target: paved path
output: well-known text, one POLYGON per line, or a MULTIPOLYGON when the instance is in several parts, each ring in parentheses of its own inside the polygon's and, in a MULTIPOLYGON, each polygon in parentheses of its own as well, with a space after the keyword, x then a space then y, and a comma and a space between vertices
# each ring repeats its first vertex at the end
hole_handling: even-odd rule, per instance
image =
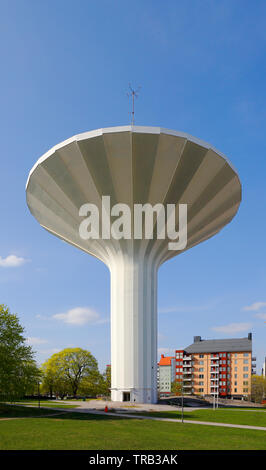
MULTIPOLYGON (((154 404, 137 404, 139 405, 132 404, 128 405, 124 405, 120 402, 116 402, 97 400, 83 401, 77 400, 69 402, 78 406, 75 410, 82 409, 96 409, 102 412, 106 405, 110 409, 114 409, 118 411, 124 412, 128 412, 133 411, 137 413, 143 411, 147 412, 154 411, 158 412, 161 411, 176 411, 181 410, 181 406, 174 405, 154 404)), ((213 407, 212 406, 188 407, 184 406, 184 412, 190 412, 207 409, 211 410, 213 407)), ((251 411, 266 412, 266 409, 254 408, 254 410, 240 408, 235 411, 251 411)), ((228 410, 232 410, 232 406, 228 405, 220 406, 219 409, 228 410)), ((68 403, 60 400, 56 401, 56 400, 53 402, 63 404, 61 403, 68 403)))
MULTIPOLYGON (((64 411, 67 413, 72 411, 73 412, 103 415, 106 416, 123 417, 135 419, 145 419, 157 421, 164 421, 168 422, 179 423, 183 421, 181 419, 173 418, 165 418, 149 416, 142 415, 138 413, 132 414, 124 412, 121 413, 117 412, 106 412, 94 409, 82 407, 83 408, 78 408, 70 410, 64 411)), ((266 431, 266 427, 246 425, 234 424, 213 422, 192 420, 188 420, 184 419, 183 422, 189 424, 197 424, 202 425, 217 426, 233 428, 250 429, 255 430, 266 431)))
MULTIPOLYGON (((157 411, 155 412, 168 411, 176 411, 182 407, 178 406, 159 404, 133 404, 126 405, 120 402, 106 401, 98 400, 80 401, 76 400, 78 401, 73 401, 69 402, 79 406, 75 409, 90 409, 90 410, 94 409, 102 411, 107 405, 109 409, 114 409, 118 411, 125 411, 131 412, 129 411, 140 412, 150 412, 157 411)), ((201 407, 185 407, 184 405, 184 410, 193 412, 195 410, 207 409, 211 409, 211 406, 201 407)), ((62 401, 53 401, 56 403, 62 403, 62 401)))
MULTIPOLYGON (((94 408, 85 408, 90 402, 79 402, 85 405, 74 409, 70 409, 63 411, 58 408, 53 408, 54 411, 58 411, 59 412, 52 415, 44 415, 38 416, 38 418, 42 417, 44 418, 50 416, 69 413, 73 412, 82 413, 103 415, 106 416, 123 417, 135 419, 144 419, 158 421, 163 421, 168 422, 179 423, 183 421, 181 419, 173 418, 165 418, 149 416, 142 415, 138 413, 132 414, 122 411, 121 413, 117 412, 106 412, 98 410, 94 408)), ((259 426, 245 425, 224 423, 203 421, 192 420, 188 420, 184 419, 183 423, 189 424, 193 424, 224 427, 246 429, 264 431, 266 431, 266 427, 259 426)), ((18 418, 2 418, 3 420, 8 419, 20 419, 18 418)), ((50 409, 52 408, 46 407, 44 409, 50 409)), ((245 411, 253 411, 251 410, 242 410, 245 411)), ((173 411, 173 407, 170 407, 172 411, 173 411)), ((101 408, 103 405, 101 401, 101 408)), ((29 405, 23 405, 27 407, 29 405)), ((166 405, 160 405, 163 406, 168 406, 166 405)))
MULTIPOLYGON (((97 410, 92 410, 94 411, 84 409, 80 411, 76 409, 76 411, 87 413, 104 415, 124 417, 138 419, 145 419, 159 421, 163 421, 176 423, 176 422, 180 423, 183 420, 174 418, 160 418, 147 416, 136 414, 123 413, 115 412, 117 413, 109 412, 105 413, 105 412, 97 410)), ((202 421, 192 420, 185 420, 184 418, 183 422, 189 424, 197 424, 202 425, 219 426, 233 428, 250 429, 255 430, 266 431, 266 427, 233 424, 213 422, 202 421)))

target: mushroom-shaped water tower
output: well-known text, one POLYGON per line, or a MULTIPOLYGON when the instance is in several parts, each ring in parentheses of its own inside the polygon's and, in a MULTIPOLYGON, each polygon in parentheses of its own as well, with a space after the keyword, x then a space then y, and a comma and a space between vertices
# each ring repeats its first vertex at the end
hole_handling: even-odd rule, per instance
MULTIPOLYGON (((31 170, 26 187, 28 205, 31 212, 41 225, 51 233, 101 260, 108 266, 111 276, 111 397, 113 401, 130 401, 138 403, 155 403, 157 399, 157 270, 163 262, 209 238, 221 230, 236 215, 241 199, 241 187, 238 175, 226 157, 210 145, 184 133, 153 127, 124 126, 101 129, 77 135, 57 145, 41 157, 31 170), (186 243, 178 249, 169 249, 169 237, 132 236, 135 221, 134 208, 144 206, 154 207, 159 204, 163 207, 176 207, 176 216, 181 205, 186 205, 186 243), (131 236, 117 237, 118 230, 106 227, 97 231, 92 228, 91 209, 93 205, 98 209, 101 217, 120 216, 121 206, 131 211, 128 219, 132 231, 131 236), (81 221, 87 225, 89 236, 81 236, 81 221)), ((153 234, 160 223, 152 218, 153 234)), ((175 217, 176 231, 181 218, 175 217)))

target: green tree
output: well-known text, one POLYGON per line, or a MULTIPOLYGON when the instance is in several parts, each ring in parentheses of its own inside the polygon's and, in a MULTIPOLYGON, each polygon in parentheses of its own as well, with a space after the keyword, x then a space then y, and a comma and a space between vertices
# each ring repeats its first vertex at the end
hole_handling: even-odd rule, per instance
POLYGON ((90 375, 85 377, 81 380, 79 388, 78 387, 79 394, 84 395, 92 396, 101 395, 105 395, 106 393, 106 388, 104 378, 102 374, 97 370, 98 371, 93 371, 90 375))
POLYGON ((107 365, 105 372, 102 374, 98 371, 92 374, 92 376, 88 379, 83 380, 81 383, 82 391, 85 395, 89 395, 94 396, 101 394, 101 395, 108 396, 110 395, 111 381, 111 367, 107 365))
POLYGON ((87 384, 87 389, 88 389, 99 380, 98 373, 98 365, 96 360, 92 354, 88 351, 80 348, 68 348, 51 356, 44 364, 42 368, 44 376, 43 381, 43 386, 48 388, 50 393, 54 393, 63 396, 69 393, 76 397, 78 392, 84 392, 87 384))
POLYGON ((171 383, 171 392, 175 394, 177 396, 183 395, 182 394, 182 389, 183 385, 181 381, 176 380, 171 383))
POLYGON ((71 392, 69 384, 64 375, 59 369, 57 365, 57 361, 52 357, 43 364, 41 368, 43 376, 41 387, 41 393, 47 394, 52 398, 53 395, 57 395, 61 398, 64 398, 67 394, 71 392))
POLYGON ((266 378, 263 376, 256 375, 252 375, 251 380, 251 400, 257 403, 261 403, 261 401, 265 398, 266 394, 266 378))
POLYGON ((0 304, 0 394, 10 399, 21 396, 34 389, 34 385, 39 381, 41 375, 34 359, 34 353, 30 345, 26 345, 25 337, 23 336, 24 330, 20 324, 17 315, 11 314, 7 306, 0 304))
POLYGON ((111 383, 111 365, 108 365, 107 367, 106 365, 106 369, 103 375, 104 383, 104 391, 105 395, 110 395, 111 383))

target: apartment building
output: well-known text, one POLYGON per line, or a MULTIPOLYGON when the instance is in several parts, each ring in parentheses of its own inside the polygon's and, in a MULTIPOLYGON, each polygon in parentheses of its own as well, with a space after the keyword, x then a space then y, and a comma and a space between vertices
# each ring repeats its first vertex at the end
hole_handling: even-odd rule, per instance
POLYGON ((160 395, 169 395, 171 392, 171 385, 173 381, 174 383, 175 377, 175 367, 176 361, 174 356, 170 356, 166 357, 162 354, 160 360, 158 364, 158 390, 160 395))
POLYGON ((228 397, 237 398, 248 397, 250 390, 251 375, 255 372, 255 362, 256 358, 252 357, 252 335, 250 332, 246 338, 211 340, 204 340, 199 336, 195 336, 193 343, 183 350, 176 350, 176 380, 182 382, 184 394, 207 395, 218 395, 221 397, 228 397))

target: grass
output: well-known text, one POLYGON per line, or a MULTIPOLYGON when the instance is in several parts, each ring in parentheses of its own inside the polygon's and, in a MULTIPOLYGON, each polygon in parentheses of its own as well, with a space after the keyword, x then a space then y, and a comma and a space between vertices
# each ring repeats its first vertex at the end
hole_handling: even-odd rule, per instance
MULTIPOLYGON (((261 431, 207 426, 201 425, 161 422, 156 421, 114 417, 106 415, 98 415, 70 412, 52 417, 31 418, 0 421, 0 450, 7 450, 95 450, 101 449, 108 450, 163 450, 167 449, 178 450, 185 449, 194 450, 198 449, 209 450, 213 449, 222 450, 244 450, 248 449, 265 450, 265 432, 261 431)), ((34 413, 44 415, 49 410, 2 405, 4 413, 10 412, 19 416, 29 416, 34 413)))
MULTIPOLYGON (((41 407, 58 408, 67 408, 65 409, 77 408, 78 406, 79 405, 64 403, 58 403, 45 401, 41 401, 40 404, 41 407)), ((39 406, 39 402, 37 401, 19 401, 18 403, 22 405, 27 405, 32 407, 39 406)))
MULTIPOLYGON (((186 412, 184 412, 184 420, 193 420, 215 422, 222 423, 235 424, 246 425, 259 426, 266 427, 266 412, 253 411, 243 411, 235 409, 217 409, 216 410, 210 409, 197 410, 186 412)), ((139 414, 146 416, 150 416, 166 418, 172 418, 181 419, 181 413, 179 408, 177 411, 153 412, 140 412, 139 414)))
POLYGON ((60 418, 39 418, 23 420, 3 421, 0 425, 0 449, 30 449, 35 450, 48 449, 68 449, 73 450, 108 449, 147 449, 155 450, 168 449, 265 449, 265 437, 262 432, 220 428, 214 429, 207 426, 187 425, 136 420, 120 419, 96 415, 78 416, 66 414, 60 418))
POLYGON ((50 410, 43 409, 39 409, 28 407, 13 405, 9 405, 2 403, 0 403, 0 418, 10 418, 35 416, 39 416, 51 414, 52 411, 50 410))

